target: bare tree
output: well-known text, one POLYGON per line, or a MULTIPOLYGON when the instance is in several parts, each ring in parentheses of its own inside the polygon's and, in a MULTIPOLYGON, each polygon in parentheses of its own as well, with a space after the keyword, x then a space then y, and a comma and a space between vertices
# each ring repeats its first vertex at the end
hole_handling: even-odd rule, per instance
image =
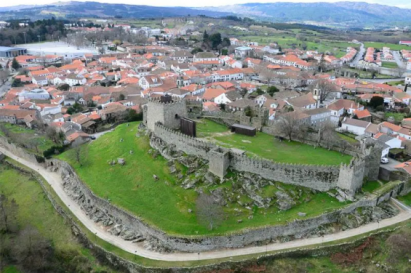
POLYGON ((53 249, 51 243, 42 236, 34 227, 29 226, 20 232, 19 236, 13 246, 12 251, 13 255, 19 263, 25 267, 28 267, 30 272, 44 272, 44 271, 52 257, 53 249))
POLYGON ((274 125, 274 130, 278 135, 287 137, 288 138, 290 142, 291 141, 293 136, 296 135, 299 130, 299 127, 303 124, 303 120, 301 120, 300 115, 301 114, 296 111, 292 111, 294 112, 290 112, 280 115, 274 125))
POLYGON ((18 206, 14 199, 10 200, 3 194, 1 194, 0 197, 0 232, 16 232, 18 228, 16 215, 17 217, 18 206))
POLYGON ((337 90, 336 86, 329 81, 327 80, 320 79, 311 84, 310 89, 318 98, 318 99, 320 102, 321 103, 328 97, 330 93, 337 91, 337 90))
POLYGON ((223 220, 224 214, 222 207, 214 201, 212 196, 204 193, 200 193, 199 197, 197 198, 196 205, 196 210, 197 218, 200 224, 207 226, 211 230, 220 224, 223 220))
POLYGON ((7 69, 2 69, 4 70, 0 70, 0 83, 3 84, 7 81, 10 74, 9 70, 7 69))
POLYGON ((402 77, 407 70, 405 66, 399 66, 396 70, 396 74, 398 77, 402 77))
POLYGON ((85 145, 79 145, 73 148, 74 156, 75 161, 81 166, 83 166, 85 163, 87 159, 88 155, 88 146, 87 144, 85 145))
POLYGON ((49 126, 48 128, 47 126, 46 133, 47 137, 53 141, 56 144, 60 145, 62 142, 62 134, 59 133, 55 127, 51 126, 49 126))
POLYGON ((334 144, 337 143, 334 141, 338 138, 337 137, 335 130, 335 126, 334 124, 330 122, 326 122, 320 126, 318 134, 318 141, 317 139, 319 146, 322 142, 324 144, 327 149, 331 149, 334 144))

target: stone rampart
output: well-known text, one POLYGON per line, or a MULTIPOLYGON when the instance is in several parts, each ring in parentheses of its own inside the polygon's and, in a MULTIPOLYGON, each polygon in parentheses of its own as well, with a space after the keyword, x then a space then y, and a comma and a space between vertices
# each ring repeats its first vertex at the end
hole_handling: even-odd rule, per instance
POLYGON ((50 159, 45 162, 46 167, 50 170, 58 172, 62 176, 64 191, 82 207, 83 211, 92 219, 97 222, 101 222, 110 228, 120 226, 121 233, 134 234, 134 237, 145 239, 152 245, 160 246, 160 249, 165 249, 186 252, 198 252, 229 248, 239 248, 261 242, 265 242, 274 240, 284 236, 301 236, 315 230, 320 226, 336 222, 341 214, 348 214, 360 207, 373 207, 404 191, 404 182, 377 196, 373 196, 368 199, 363 199, 347 206, 342 209, 324 213, 324 214, 308 219, 299 219, 280 225, 244 230, 235 233, 219 236, 172 236, 154 227, 147 224, 141 219, 134 215, 110 203, 109 201, 95 195, 79 178, 70 165, 66 162, 56 159, 50 159))
POLYGON ((340 170, 340 166, 326 166, 310 165, 292 164, 278 163, 268 160, 256 158, 251 158, 245 155, 241 155, 231 154, 230 166, 236 170, 257 174, 269 180, 275 181, 279 181, 284 183, 307 187, 322 191, 327 191, 336 187, 340 170))
MULTIPOLYGON (((307 187, 322 191, 327 191, 336 187, 340 173, 340 166, 323 166, 313 165, 291 164, 279 163, 268 160, 257 158, 251 158, 245 155, 238 155, 230 152, 229 162, 229 166, 235 170, 242 172, 248 172, 260 175, 265 178, 270 180, 307 187)), ((215 161, 220 161, 211 150, 216 150, 218 146, 210 142, 202 141, 167 128, 161 124, 157 123, 154 130, 154 135, 166 143, 163 147, 173 146, 173 149, 182 151, 187 154, 198 156, 210 162, 215 161)), ((154 148, 159 149, 161 145, 157 145, 152 142, 157 140, 151 139, 151 143, 154 148)), ((167 158, 166 152, 159 150, 167 158)), ((220 176, 219 172, 215 175, 220 176)))

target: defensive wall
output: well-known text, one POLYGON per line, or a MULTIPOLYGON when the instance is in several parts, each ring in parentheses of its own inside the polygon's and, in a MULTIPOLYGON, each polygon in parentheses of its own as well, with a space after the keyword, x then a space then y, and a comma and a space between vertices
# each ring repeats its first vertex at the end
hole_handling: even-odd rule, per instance
MULTIPOLYGON (((360 207, 373 207, 398 195, 409 191, 410 187, 404 182, 397 183, 385 191, 371 196, 348 205, 342 209, 324 213, 315 217, 307 219, 298 219, 279 225, 244 230, 226 235, 216 236, 178 236, 170 235, 144 222, 144 220, 112 204, 106 199, 96 196, 77 175, 72 167, 66 162, 56 159, 51 159, 47 160, 43 163, 37 163, 36 158, 22 149, 18 149, 18 155, 29 160, 34 163, 47 167, 51 171, 58 172, 61 176, 63 183, 63 187, 66 193, 81 206, 83 211, 94 221, 103 223, 110 228, 120 226, 121 232, 134 233, 134 235, 144 239, 152 245, 161 246, 161 249, 167 249, 172 251, 193 252, 197 252, 228 248, 240 248, 249 245, 257 244, 265 242, 270 242, 285 236, 293 236, 298 238, 309 232, 317 229, 321 226, 337 222, 340 216, 351 213, 356 209, 360 207)), ((14 153, 15 149, 14 145, 7 142, 2 144, 2 146, 14 153)))
POLYGON ((221 178, 223 172, 229 167, 241 172, 248 172, 260 175, 265 179, 311 188, 322 191, 327 191, 336 187, 346 190, 353 194, 361 187, 364 176, 365 163, 364 159, 354 158, 350 164, 337 166, 328 166, 280 163, 260 158, 251 158, 246 155, 240 155, 235 153, 229 152, 229 159, 222 158, 216 153, 211 151, 217 149, 224 150, 224 148, 220 147, 213 143, 200 140, 170 129, 160 123, 156 123, 154 127, 153 135, 150 142, 153 147, 159 150, 166 158, 167 154, 164 151, 165 147, 172 147, 187 154, 198 156, 211 162, 209 171, 221 178), (221 170, 221 166, 225 167, 225 170, 221 170))

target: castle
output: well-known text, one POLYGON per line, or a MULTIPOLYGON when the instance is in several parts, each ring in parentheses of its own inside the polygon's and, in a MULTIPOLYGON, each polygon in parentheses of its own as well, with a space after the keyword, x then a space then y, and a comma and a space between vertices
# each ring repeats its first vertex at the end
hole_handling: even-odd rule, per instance
POLYGON ((213 143, 204 141, 185 135, 178 131, 180 124, 180 119, 188 117, 190 111, 185 100, 169 100, 150 99, 148 103, 143 109, 144 116, 143 123, 152 134, 150 141, 151 146, 162 152, 167 147, 192 155, 201 157, 209 162, 209 172, 222 179, 226 175, 228 168, 241 172, 248 172, 260 175, 266 179, 310 188, 321 191, 327 191, 336 188, 344 190, 349 196, 353 196, 362 186, 364 179, 377 180, 382 148, 376 143, 362 143, 361 149, 348 165, 342 164, 338 166, 327 166, 280 163, 258 158, 251 158, 243 154, 239 154, 232 150, 221 147, 213 143))

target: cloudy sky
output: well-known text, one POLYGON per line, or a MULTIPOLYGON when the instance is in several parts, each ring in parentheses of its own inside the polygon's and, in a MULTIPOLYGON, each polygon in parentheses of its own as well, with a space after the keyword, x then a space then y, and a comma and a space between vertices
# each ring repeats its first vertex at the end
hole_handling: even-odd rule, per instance
MULTIPOLYGON (((172 1, 168 0, 152 0, 148 1, 142 0, 103 0, 98 2, 115 3, 120 3, 140 5, 167 6, 212 6, 227 5, 243 3, 256 2, 323 2, 336 2, 339 0, 270 0, 272 1, 266 0, 216 0, 198 1, 176 0, 172 1)), ((48 4, 58 2, 55 0, 16 0, 10 1, 0 0, 0 7, 8 6, 21 5, 33 5, 33 3, 38 4, 48 4)), ((387 5, 401 7, 411 8, 411 0, 363 0, 363 2, 382 4, 387 5)))

